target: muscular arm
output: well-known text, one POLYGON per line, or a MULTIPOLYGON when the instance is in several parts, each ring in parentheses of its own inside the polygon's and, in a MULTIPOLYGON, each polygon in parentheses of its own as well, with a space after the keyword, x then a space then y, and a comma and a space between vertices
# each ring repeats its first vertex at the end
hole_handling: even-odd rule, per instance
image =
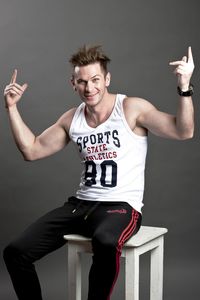
MULTIPOLYGON (((187 139, 193 137, 194 127, 194 111, 193 106, 192 97, 179 97, 178 102, 178 106, 176 116, 161 112, 158 110, 151 104, 143 99, 135 99, 137 115, 136 118, 136 127, 142 127, 147 129, 154 134, 162 137, 176 139, 187 139)), ((180 61, 174 61, 169 64, 176 67, 174 72, 178 79, 178 85, 182 91, 187 91, 189 87, 190 81, 194 69, 194 65, 191 48, 190 46, 188 49, 188 59, 185 55, 180 61)))
POLYGON ((156 135, 161 137, 181 140, 190 138, 193 136, 194 128, 194 114, 192 101, 192 97, 185 97, 181 97, 178 101, 178 107, 176 115, 167 114, 158 110, 152 105, 148 102, 144 100, 141 101, 141 114, 139 114, 137 121, 137 125, 147 128, 151 132, 156 135))
POLYGON ((31 130, 27 126, 22 119, 20 114, 17 108, 17 103, 20 99, 28 85, 25 84, 21 86, 16 83, 17 72, 15 71, 12 77, 11 82, 6 88, 4 93, 8 114, 13 135, 16 143, 19 149, 23 155, 25 160, 35 160, 43 158, 48 156, 62 149, 70 141, 69 137, 68 132, 70 125, 75 109, 73 109, 67 112, 53 125, 47 129, 39 136, 35 136, 31 130))
POLYGON ((23 121, 18 111, 17 107, 13 107, 10 109, 8 109, 9 118, 13 135, 16 143, 19 149, 23 155, 24 159, 30 161, 40 159, 52 155, 66 146, 70 140, 67 132, 67 128, 65 128, 66 124, 63 123, 66 122, 70 119, 71 112, 69 112, 64 115, 54 124, 43 132, 39 136, 35 136, 31 130, 27 126, 23 121))

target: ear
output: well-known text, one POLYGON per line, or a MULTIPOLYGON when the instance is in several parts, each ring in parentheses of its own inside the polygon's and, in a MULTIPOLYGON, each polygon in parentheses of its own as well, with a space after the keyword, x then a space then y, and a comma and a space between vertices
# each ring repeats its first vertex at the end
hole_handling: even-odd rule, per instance
POLYGON ((106 86, 107 88, 110 84, 111 79, 111 75, 109 71, 106 75, 106 86))
POLYGON ((74 90, 75 92, 77 90, 75 86, 75 82, 73 74, 70 80, 71 83, 74 90))

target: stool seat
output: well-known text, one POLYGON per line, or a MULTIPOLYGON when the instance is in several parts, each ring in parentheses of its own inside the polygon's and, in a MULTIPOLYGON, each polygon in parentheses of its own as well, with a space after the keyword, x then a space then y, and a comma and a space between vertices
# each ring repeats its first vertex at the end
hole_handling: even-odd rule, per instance
MULTIPOLYGON (((165 234, 168 230, 165 228, 157 227, 145 226, 141 226, 141 227, 137 234, 130 238, 124 245, 124 247, 138 247, 156 238, 165 234)), ((68 235, 64 235, 64 239, 70 241, 75 241, 78 243, 86 242, 90 242, 92 240, 89 238, 85 237, 81 235, 75 234, 70 234, 68 235)))
MULTIPOLYGON (((168 231, 166 228, 146 226, 141 226, 141 227, 137 234, 132 237, 124 244, 121 256, 125 258, 125 300, 139 300, 139 256, 149 251, 151 254, 150 259, 151 263, 150 272, 150 300, 163 300, 163 270, 164 234, 168 231)), ((91 239, 77 234, 71 234, 69 235, 64 235, 64 239, 68 241, 67 245, 68 249, 68 300, 81 300, 81 266, 80 253, 91 253, 92 251, 91 239)))

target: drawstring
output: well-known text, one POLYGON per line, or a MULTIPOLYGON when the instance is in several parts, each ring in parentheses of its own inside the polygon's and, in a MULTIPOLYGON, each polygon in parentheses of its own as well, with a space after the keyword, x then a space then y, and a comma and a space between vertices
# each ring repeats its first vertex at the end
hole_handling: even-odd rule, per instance
MULTIPOLYGON (((84 217, 84 220, 86 220, 91 213, 94 212, 95 209, 99 206, 100 202, 101 201, 97 201, 96 203, 89 208, 84 217)), ((78 210, 83 202, 84 201, 80 201, 72 211, 73 214, 78 210)))
POLYGON ((96 205, 91 206, 91 207, 87 212, 84 218, 85 221, 91 213, 94 212, 95 209, 99 206, 100 202, 101 201, 99 201, 94 204, 96 205))
POLYGON ((74 213, 78 210, 81 205, 81 201, 79 201, 75 208, 72 210, 72 213, 74 213))

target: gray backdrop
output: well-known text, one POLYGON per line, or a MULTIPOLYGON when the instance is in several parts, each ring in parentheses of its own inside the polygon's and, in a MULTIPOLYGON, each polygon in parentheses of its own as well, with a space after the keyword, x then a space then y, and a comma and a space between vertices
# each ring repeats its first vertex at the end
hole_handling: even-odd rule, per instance
MULTIPOLYGON (((200 274, 199 244, 200 210, 199 195, 200 189, 199 180, 200 176, 199 111, 199 60, 199 30, 200 26, 199 9, 199 0, 172 0, 133 0, 127 1, 107 0, 75 0, 71 1, 57 0, 0 0, 0 85, 2 93, 5 86, 9 81, 14 68, 19 72, 18 81, 22 83, 27 82, 29 87, 19 106, 24 119, 36 134, 48 127, 65 111, 72 106, 80 104, 79 100, 72 90, 69 81, 70 76, 69 57, 82 43, 101 44, 112 59, 110 70, 112 74, 112 83, 109 91, 125 93, 132 96, 138 96, 146 98, 163 111, 175 113, 177 104, 176 79, 168 62, 187 54, 187 46, 192 46, 196 66, 193 82, 195 86, 194 98, 196 123, 195 138, 182 142, 161 139, 150 134, 146 176, 145 206, 143 210, 143 225, 166 226, 169 230, 165 242, 164 299, 198 300, 200 293, 199 282, 200 274)), ((16 299, 10 280, 2 260, 2 251, 6 244, 34 220, 47 211, 62 204, 69 195, 73 194, 78 183, 79 169, 78 157, 72 146, 49 158, 32 163, 24 162, 13 141, 9 126, 2 95, 0 105, 0 251, 0 299, 9 300, 16 299)), ((61 300, 66 298, 66 260, 64 247, 36 264, 43 287, 44 299, 52 300, 57 297, 61 300)), ((148 257, 142 259, 141 270, 141 300, 148 300, 148 257)), ((112 300, 123 299, 123 278, 121 274, 113 295, 112 300)), ((86 256, 83 260, 86 278, 91 258, 86 256)), ((87 280, 84 280, 84 296, 87 292, 87 280)))

